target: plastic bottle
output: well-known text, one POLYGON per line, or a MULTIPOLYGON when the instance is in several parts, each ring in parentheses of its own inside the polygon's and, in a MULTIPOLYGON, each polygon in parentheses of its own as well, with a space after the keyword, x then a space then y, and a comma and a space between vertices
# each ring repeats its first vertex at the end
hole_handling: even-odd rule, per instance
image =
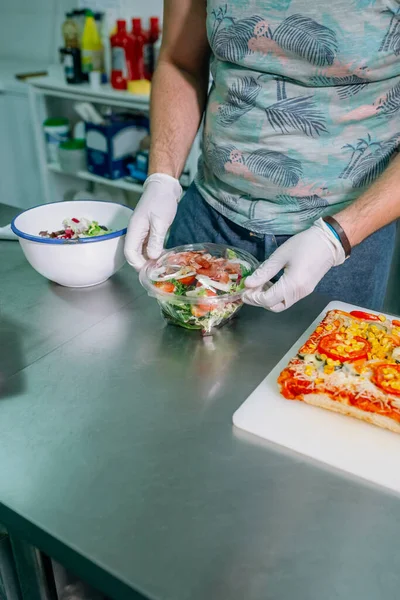
POLYGON ((74 19, 74 12, 67 12, 65 15, 66 18, 62 26, 62 33, 64 40, 65 48, 79 48, 79 29, 75 20, 74 19))
POLYGON ((154 47, 160 35, 159 22, 158 17, 150 17, 150 28, 146 35, 146 38, 143 51, 144 61, 144 70, 146 79, 151 80, 155 69, 154 47))
POLYGON ((85 23, 82 36, 82 71, 88 78, 89 71, 94 71, 103 72, 103 49, 101 39, 92 11, 88 10, 87 9, 85 23))
POLYGON ((74 12, 69 12, 65 14, 66 18, 62 26, 62 31, 65 47, 60 49, 60 57, 64 67, 65 78, 67 83, 74 84, 81 83, 83 79, 81 69, 81 53, 79 47, 79 29, 74 17, 74 12))
POLYGON ((98 29, 101 40, 103 51, 103 69, 101 73, 101 83, 106 84, 109 80, 111 68, 110 63, 110 41, 109 36, 106 31, 106 16, 104 12, 99 11, 94 13, 95 22, 98 29))
POLYGON ((60 48, 60 56, 64 69, 64 73, 67 84, 77 84, 82 83, 83 79, 81 68, 81 53, 79 48, 73 47, 60 48))
POLYGON ((162 31, 160 31, 160 34, 157 41, 155 43, 153 47, 154 67, 154 72, 157 66, 158 61, 162 42, 162 31))
POLYGON ((132 32, 131 34, 133 42, 133 56, 132 60, 133 64, 133 71, 132 76, 129 80, 133 81, 145 79, 144 66, 144 58, 143 54, 144 46, 146 39, 144 34, 142 30, 141 19, 139 18, 132 18, 132 32))
POLYGON ((45 135, 48 162, 57 162, 58 154, 58 147, 61 142, 68 140, 70 126, 68 118, 48 118, 43 123, 43 128, 45 135))
POLYGON ((77 9, 73 11, 73 18, 77 26, 79 34, 79 46, 81 47, 82 36, 85 23, 86 14, 86 10, 84 9, 77 9))
POLYGON ((118 20, 116 33, 110 37, 112 63, 111 78, 111 84, 114 89, 126 90, 127 86, 127 81, 132 79, 133 73, 133 66, 132 62, 133 56, 133 42, 132 38, 127 32, 125 20, 118 20))
POLYGON ((100 11, 93 13, 93 15, 101 38, 102 35, 104 23, 104 13, 100 11))

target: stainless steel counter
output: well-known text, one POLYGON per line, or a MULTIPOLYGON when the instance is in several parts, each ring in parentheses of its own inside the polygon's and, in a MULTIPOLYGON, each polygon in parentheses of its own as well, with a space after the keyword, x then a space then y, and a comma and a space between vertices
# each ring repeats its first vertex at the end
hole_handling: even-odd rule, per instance
POLYGON ((246 307, 236 321, 212 338, 201 339, 198 334, 163 325, 156 303, 143 294, 133 272, 127 267, 105 285, 90 290, 68 290, 48 283, 28 267, 17 244, 0 242, 0 292, 1 320, 0 369, 3 375, 3 394, 0 403, 0 521, 115 599, 146 597, 157 600, 381 600, 398 599, 400 586, 398 543, 400 536, 400 499, 233 429, 230 417, 328 301, 315 294, 280 316, 246 307))

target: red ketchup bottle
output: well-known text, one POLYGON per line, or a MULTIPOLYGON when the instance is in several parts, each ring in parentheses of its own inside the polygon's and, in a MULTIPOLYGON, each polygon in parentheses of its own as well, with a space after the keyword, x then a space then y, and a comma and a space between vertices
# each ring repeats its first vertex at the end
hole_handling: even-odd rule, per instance
POLYGON ((159 21, 159 17, 150 17, 150 28, 146 35, 146 39, 144 47, 144 70, 146 79, 151 80, 155 69, 155 58, 154 45, 159 38, 160 32, 159 21))
POLYGON ((141 20, 140 18, 132 18, 132 32, 131 34, 133 51, 132 54, 132 68, 133 72, 130 80, 138 80, 145 79, 144 64, 144 46, 146 41, 146 37, 142 29, 141 20))
POLYGON ((114 89, 124 90, 127 89, 127 81, 132 80, 134 67, 133 62, 133 40, 130 34, 127 32, 125 20, 117 20, 117 32, 110 38, 112 61, 111 84, 114 89))

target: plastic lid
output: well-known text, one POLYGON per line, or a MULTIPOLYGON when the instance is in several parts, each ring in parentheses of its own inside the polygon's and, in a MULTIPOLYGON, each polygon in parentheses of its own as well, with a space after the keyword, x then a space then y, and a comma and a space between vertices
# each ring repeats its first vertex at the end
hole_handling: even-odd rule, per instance
POLYGON ((79 150, 84 149, 86 144, 84 139, 73 139, 71 140, 65 141, 60 143, 59 148, 65 150, 73 151, 74 150, 79 150))
POLYGON ((73 18, 74 14, 74 12, 72 11, 70 12, 66 12, 65 15, 66 18, 69 19, 73 18))
POLYGON ((44 126, 55 127, 66 125, 69 125, 69 120, 66 118, 47 118, 43 123, 44 126))
POLYGON ((126 30, 126 20, 122 19, 118 19, 116 23, 117 23, 117 28, 120 30, 126 30))
MULTIPOLYGON (((200 296, 187 296, 184 292, 178 295, 174 292, 165 291, 157 286, 154 280, 158 275, 160 267, 173 264, 172 256, 185 252, 205 252, 216 258, 224 258, 228 261, 238 262, 238 264, 242 264, 250 274, 259 266, 258 261, 249 253, 243 250, 233 247, 221 244, 207 243, 198 243, 179 246, 169 250, 165 250, 157 260, 150 260, 143 266, 140 272, 140 282, 150 295, 159 299, 172 299, 176 301, 181 301, 183 297, 186 304, 200 304, 204 303, 204 297, 200 296), (229 253, 234 252, 234 258, 230 258, 229 253)), ((221 291, 218 295, 211 297, 207 297, 207 301, 214 306, 222 302, 230 301, 234 301, 240 298, 245 291, 242 287, 232 291, 221 291)), ((182 267, 176 266, 175 268, 178 270, 182 267)))
POLYGON ((85 12, 85 16, 88 17, 94 17, 94 14, 92 10, 88 9, 86 9, 85 12))

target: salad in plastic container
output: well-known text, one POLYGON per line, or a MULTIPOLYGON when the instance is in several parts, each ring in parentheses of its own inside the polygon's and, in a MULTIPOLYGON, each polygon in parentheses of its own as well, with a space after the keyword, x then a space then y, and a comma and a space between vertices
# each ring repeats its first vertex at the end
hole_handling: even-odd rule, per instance
POLYGON ((225 324, 241 308, 245 279, 258 267, 258 261, 250 254, 242 250, 218 244, 205 243, 180 246, 164 252, 158 260, 147 262, 140 272, 140 282, 147 291, 149 295, 156 298, 161 308, 161 312, 168 322, 188 329, 201 330, 204 335, 211 334, 212 330, 225 324))

